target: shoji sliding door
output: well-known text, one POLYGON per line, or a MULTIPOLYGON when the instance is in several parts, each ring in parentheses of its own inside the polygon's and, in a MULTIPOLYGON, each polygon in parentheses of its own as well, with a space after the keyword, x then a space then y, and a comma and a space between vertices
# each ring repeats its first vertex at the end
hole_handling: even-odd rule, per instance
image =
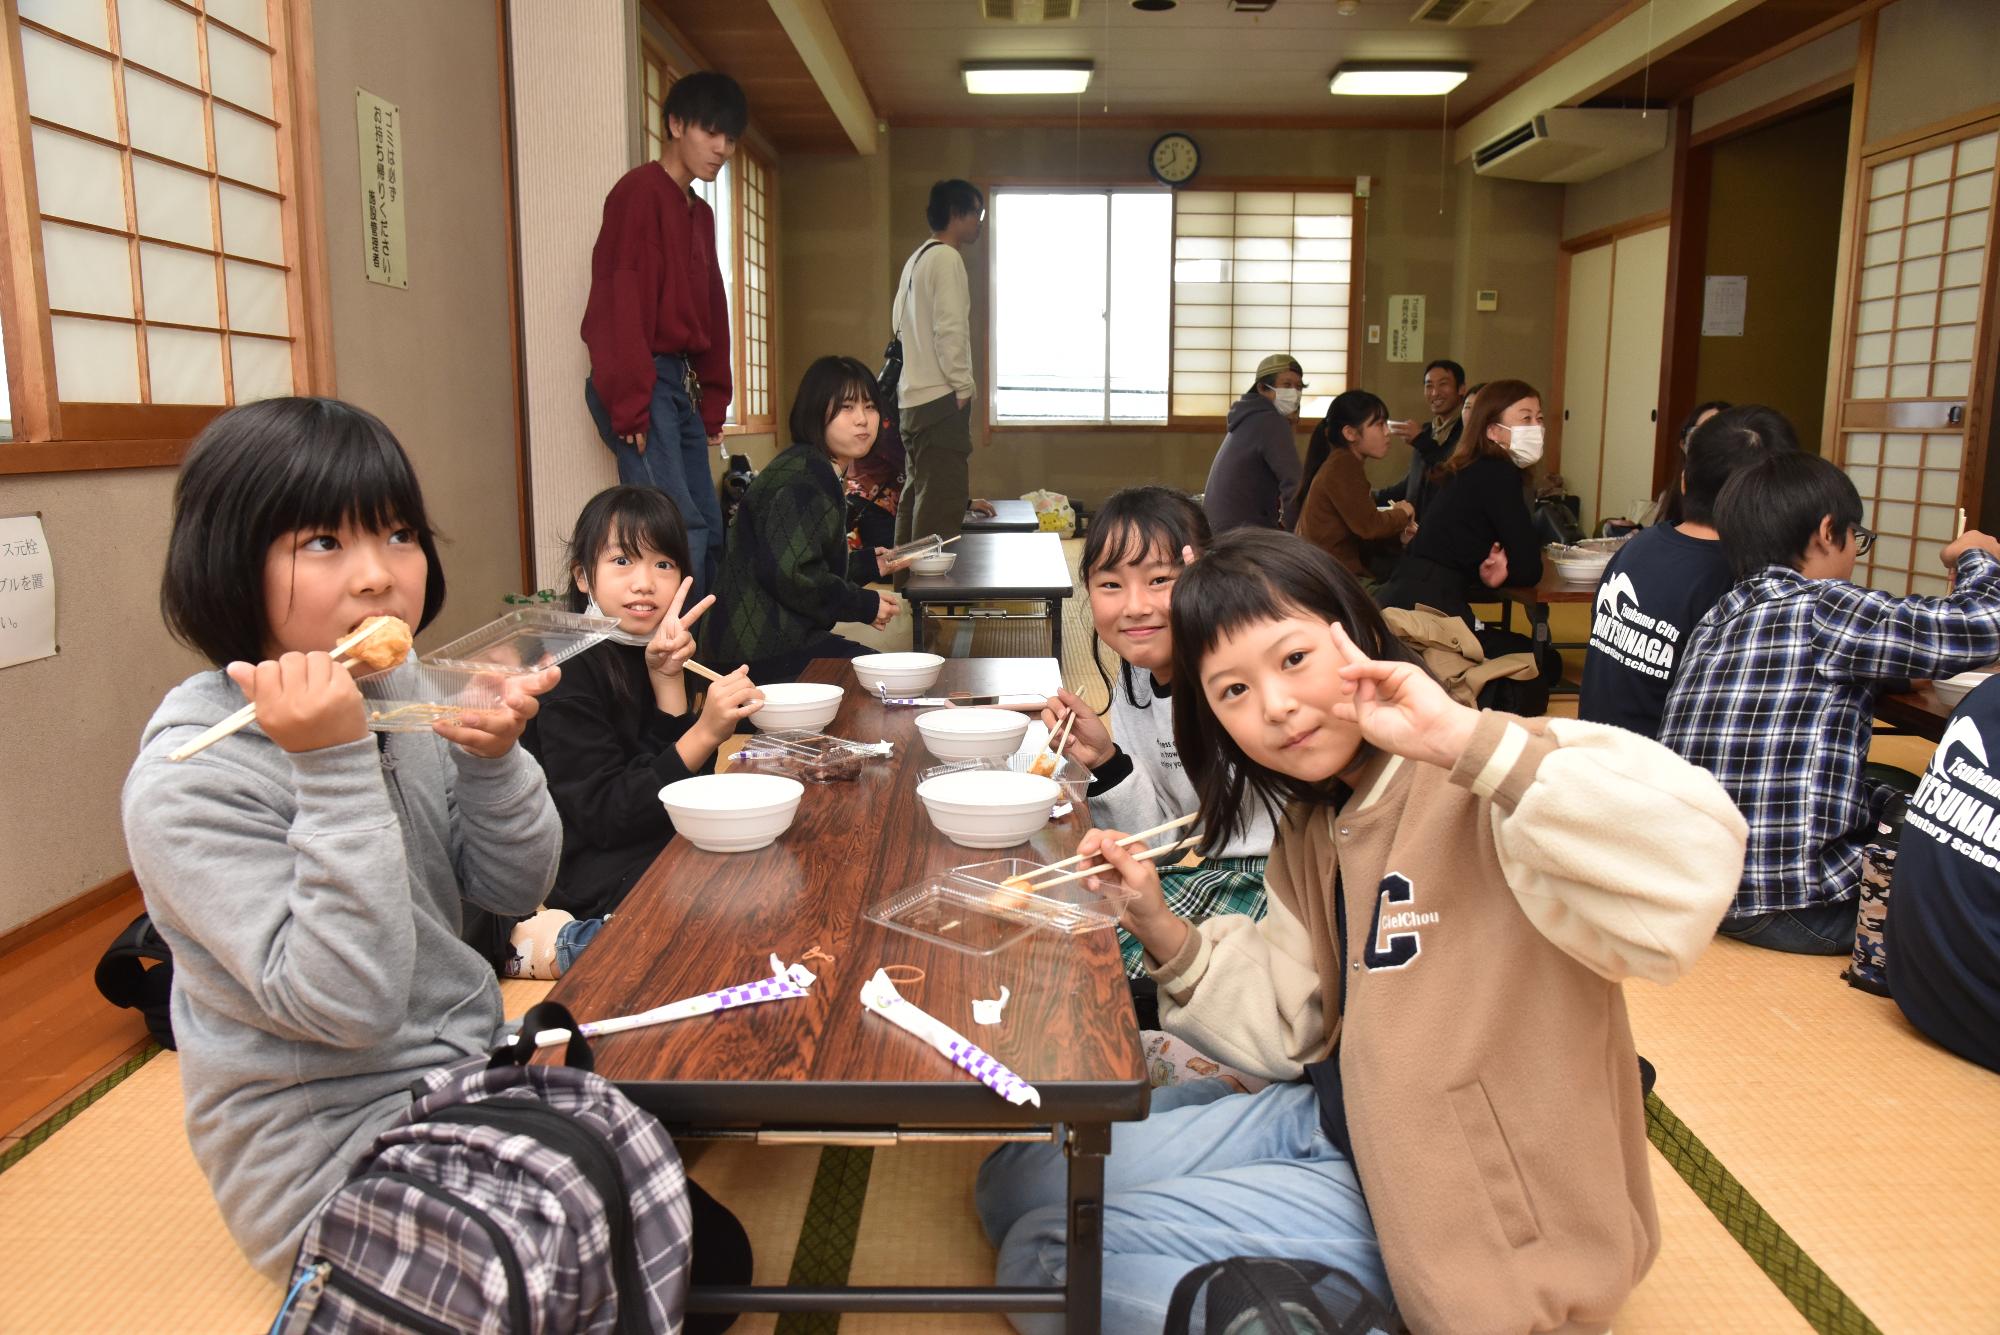
POLYGON ((1863 186, 1837 432, 1840 460, 1862 494, 1867 522, 1881 537, 1855 574, 1858 582, 1899 594, 1947 591, 1939 550, 1955 536, 1959 506, 1975 509, 1980 444, 1969 438, 1968 427, 1985 416, 1974 409, 1991 402, 1991 386, 1980 382, 1990 360, 1994 182, 2000 119, 1987 121, 1863 159, 1863 186))

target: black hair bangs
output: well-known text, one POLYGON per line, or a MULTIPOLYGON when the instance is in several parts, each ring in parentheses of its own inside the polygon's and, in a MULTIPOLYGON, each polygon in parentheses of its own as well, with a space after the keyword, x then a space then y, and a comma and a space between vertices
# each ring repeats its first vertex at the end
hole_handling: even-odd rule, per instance
POLYGON ((328 398, 290 397, 265 400, 229 410, 215 418, 190 447, 176 483, 174 521, 162 585, 162 610, 174 635, 218 664, 262 659, 269 626, 263 574, 270 547, 286 535, 302 531, 334 532, 348 525, 374 532, 408 529, 415 535, 428 563, 421 629, 433 620, 444 603, 445 583, 435 537, 414 470, 396 438, 378 418, 345 402, 328 398))
POLYGON ((1086 535, 1080 568, 1085 577, 1096 571, 1112 569, 1160 554, 1170 563, 1181 565, 1183 549, 1191 547, 1198 553, 1206 549, 1211 538, 1205 514, 1188 494, 1162 485, 1126 488, 1112 495, 1094 516, 1086 535))
POLYGON ((715 71, 696 71, 675 81, 662 104, 663 126, 671 139, 672 131, 669 122, 675 119, 697 126, 708 132, 740 141, 747 129, 749 115, 746 95, 733 78, 715 71))
POLYGON ((852 357, 829 355, 818 358, 807 369, 795 394, 789 422, 794 443, 804 443, 825 451, 826 426, 844 405, 862 401, 882 411, 882 396, 876 376, 866 365, 852 357))

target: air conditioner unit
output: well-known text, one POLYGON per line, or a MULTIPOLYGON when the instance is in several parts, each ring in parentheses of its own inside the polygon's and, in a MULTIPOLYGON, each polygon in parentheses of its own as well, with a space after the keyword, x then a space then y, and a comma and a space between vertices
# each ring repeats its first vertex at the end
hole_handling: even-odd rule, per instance
POLYGON ((980 0, 982 18, 989 21, 1028 24, 1074 20, 1078 15, 1080 0, 980 0))
POLYGON ((1552 183, 1569 183, 1589 180, 1666 148, 1670 116, 1659 110, 1647 115, 1639 110, 1562 108, 1548 110, 1478 147, 1472 156, 1476 173, 1512 179, 1552 183))
POLYGON ((1452 27, 1493 26, 1507 23, 1519 15, 1534 0, 1425 0, 1412 16, 1410 22, 1427 26, 1452 27))

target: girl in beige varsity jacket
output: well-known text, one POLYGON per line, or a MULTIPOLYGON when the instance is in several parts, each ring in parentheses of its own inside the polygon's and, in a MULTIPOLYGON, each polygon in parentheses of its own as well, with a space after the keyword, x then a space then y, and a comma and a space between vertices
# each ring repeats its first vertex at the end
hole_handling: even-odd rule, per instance
MULTIPOLYGON (((1181 577, 1174 600, 1176 738, 1202 799, 1203 828, 1227 828, 1243 802, 1285 804, 1268 870, 1269 916, 1216 918, 1194 928, 1167 912, 1152 871, 1099 831, 1084 840, 1138 893, 1125 922, 1146 946, 1166 1027, 1219 1059, 1282 1083, 1245 1095, 1214 1082, 1155 1091, 1149 1118, 1114 1130, 1104 1213, 1106 1331, 1157 1331, 1176 1279, 1202 1262, 1231 1255, 1281 1255, 1338 1266, 1378 1291, 1418 1335, 1606 1330, 1659 1247, 1637 1063, 1619 983, 1629 976, 1665 984, 1687 970, 1713 933, 1740 877, 1746 825, 1713 777, 1638 734, 1579 722, 1479 713, 1454 703, 1385 629, 1367 596, 1324 554, 1292 536, 1248 530, 1227 535, 1181 577)), ((997 1152, 981 1170, 979 1204, 1005 1284, 1061 1282, 1066 1238, 1060 1153, 1021 1145, 997 1152)), ((1061 1328, 1023 1315, 1024 1332, 1061 1328)))

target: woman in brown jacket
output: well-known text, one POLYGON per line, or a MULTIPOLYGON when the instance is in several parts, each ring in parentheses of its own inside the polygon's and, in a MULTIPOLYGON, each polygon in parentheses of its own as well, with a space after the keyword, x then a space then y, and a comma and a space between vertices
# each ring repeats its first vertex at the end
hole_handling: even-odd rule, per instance
POLYGON ((1321 548, 1370 589, 1391 570, 1413 523, 1414 511, 1406 500, 1378 509, 1374 503, 1363 461, 1385 457, 1391 445, 1386 406, 1378 396, 1359 389, 1346 391, 1331 402, 1322 428, 1329 450, 1324 464, 1313 474, 1305 494, 1296 531, 1299 536, 1321 548))

